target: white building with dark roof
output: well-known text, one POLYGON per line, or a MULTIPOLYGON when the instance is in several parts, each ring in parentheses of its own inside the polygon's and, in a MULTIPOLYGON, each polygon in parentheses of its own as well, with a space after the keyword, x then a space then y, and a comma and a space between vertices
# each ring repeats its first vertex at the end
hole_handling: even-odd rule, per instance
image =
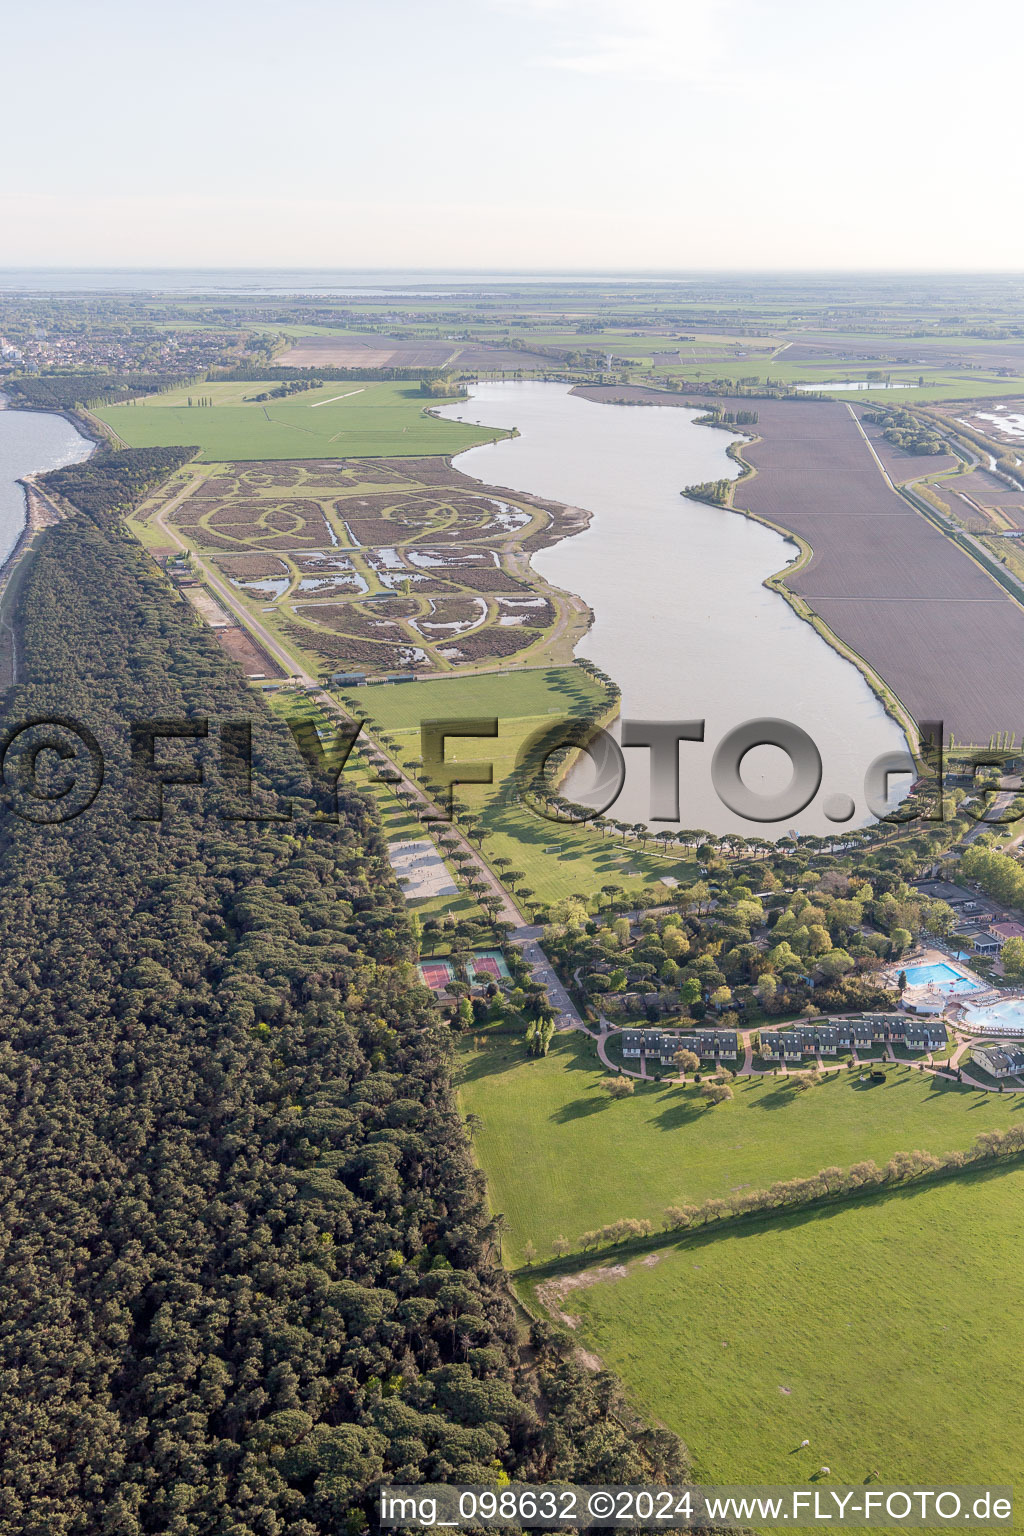
POLYGON ((1024 1049, 1006 1046, 977 1047, 972 1048, 972 1058, 992 1077, 998 1079, 1024 1074, 1024 1049))

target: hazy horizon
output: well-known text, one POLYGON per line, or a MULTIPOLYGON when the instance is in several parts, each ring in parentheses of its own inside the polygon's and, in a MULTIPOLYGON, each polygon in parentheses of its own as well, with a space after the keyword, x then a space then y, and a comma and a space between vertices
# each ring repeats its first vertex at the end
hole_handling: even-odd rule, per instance
POLYGON ((198 262, 117 264, 111 263, 0 263, 0 277, 21 274, 49 275, 53 274, 134 275, 188 274, 266 277, 273 275, 425 280, 448 282, 455 279, 478 284, 521 281, 693 284, 703 280, 758 279, 908 278, 931 279, 1024 278, 1024 265, 1016 268, 907 267, 793 267, 785 266, 682 268, 676 270, 638 267, 532 266, 513 267, 456 266, 452 264, 392 266, 382 264, 349 266, 269 263, 249 265, 198 262))
POLYGON ((0 171, 0 266, 268 268, 630 273, 735 272, 1011 272, 1020 261, 1024 223, 1006 168, 1016 126, 1018 16, 1007 0, 993 0, 984 14, 989 48, 961 46, 963 12, 949 0, 867 0, 854 12, 796 0, 440 0, 427 8, 406 0, 295 0, 285 21, 269 0, 180 1, 170 15, 111 0, 86 8, 57 1, 7 18, 7 122, 30 128, 0 171))

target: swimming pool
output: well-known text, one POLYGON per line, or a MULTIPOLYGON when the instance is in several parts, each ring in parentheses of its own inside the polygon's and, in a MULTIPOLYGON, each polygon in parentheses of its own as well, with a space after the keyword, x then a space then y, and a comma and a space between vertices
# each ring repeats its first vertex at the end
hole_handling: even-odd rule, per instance
POLYGON ((984 1007, 965 1006, 966 1022, 971 1028, 1009 1035, 1024 1035, 1024 998, 1010 998, 984 1007))
POLYGON ((905 973, 908 987, 936 986, 946 993, 957 994, 978 990, 982 984, 971 979, 944 962, 934 962, 908 968, 905 973))

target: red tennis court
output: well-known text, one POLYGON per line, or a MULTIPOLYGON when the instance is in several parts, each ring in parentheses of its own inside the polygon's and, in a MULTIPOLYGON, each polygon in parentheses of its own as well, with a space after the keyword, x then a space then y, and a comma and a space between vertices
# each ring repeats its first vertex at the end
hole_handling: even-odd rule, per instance
POLYGON ((452 978, 452 969, 448 961, 442 960, 425 961, 420 963, 419 969, 423 982, 433 990, 442 990, 452 978))

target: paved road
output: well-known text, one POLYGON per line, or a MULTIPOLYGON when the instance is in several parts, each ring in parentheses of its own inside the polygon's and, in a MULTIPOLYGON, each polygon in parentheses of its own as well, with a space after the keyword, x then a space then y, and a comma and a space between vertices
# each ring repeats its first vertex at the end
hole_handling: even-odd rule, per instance
MULTIPOLYGON (((1001 790, 996 794, 991 802, 985 809, 986 816, 978 821, 965 835, 962 840, 965 845, 970 843, 986 832, 990 831, 1002 813, 1012 802, 1019 791, 1013 790, 1001 790)), ((1024 839, 1024 833, 1021 833, 1008 847, 1024 839)))
POLYGON ((152 520, 171 544, 182 550, 189 549, 192 561, 202 572, 204 580, 229 612, 235 617, 242 629, 250 632, 284 671, 286 675, 296 678, 304 687, 318 686, 318 679, 305 672, 267 628, 248 612, 229 584, 213 572, 206 561, 191 548, 175 529, 168 527, 165 519, 185 498, 193 494, 198 484, 202 484, 202 478, 190 480, 187 486, 161 509, 152 520))
MULTIPOLYGON (((560 1030, 580 1029, 590 1033, 538 941, 542 930, 528 923, 524 914, 477 849, 454 821, 444 821, 439 807, 384 746, 374 740, 374 750, 386 759, 397 778, 394 784, 412 796, 413 806, 421 818, 441 826, 471 858, 468 872, 502 903, 498 915, 513 926, 512 940, 518 944, 536 980, 545 986, 556 1013, 556 1024, 560 1030)), ((212 589, 244 630, 250 631, 291 676, 309 691, 309 695, 328 716, 349 723, 355 718, 284 650, 272 634, 249 612, 229 586, 193 551, 191 555, 212 589)), ((176 531, 166 525, 165 518, 200 484, 201 480, 191 479, 184 489, 158 512, 154 521, 164 535, 181 550, 189 547, 176 531)), ((430 835, 425 823, 424 835, 430 835)))
POLYGON ((589 1034, 579 1013, 535 936, 538 930, 524 926, 518 934, 513 933, 512 938, 519 946, 524 957, 531 966, 535 981, 546 986, 550 1000, 555 1010, 556 1027, 560 1030, 579 1029, 589 1034))

